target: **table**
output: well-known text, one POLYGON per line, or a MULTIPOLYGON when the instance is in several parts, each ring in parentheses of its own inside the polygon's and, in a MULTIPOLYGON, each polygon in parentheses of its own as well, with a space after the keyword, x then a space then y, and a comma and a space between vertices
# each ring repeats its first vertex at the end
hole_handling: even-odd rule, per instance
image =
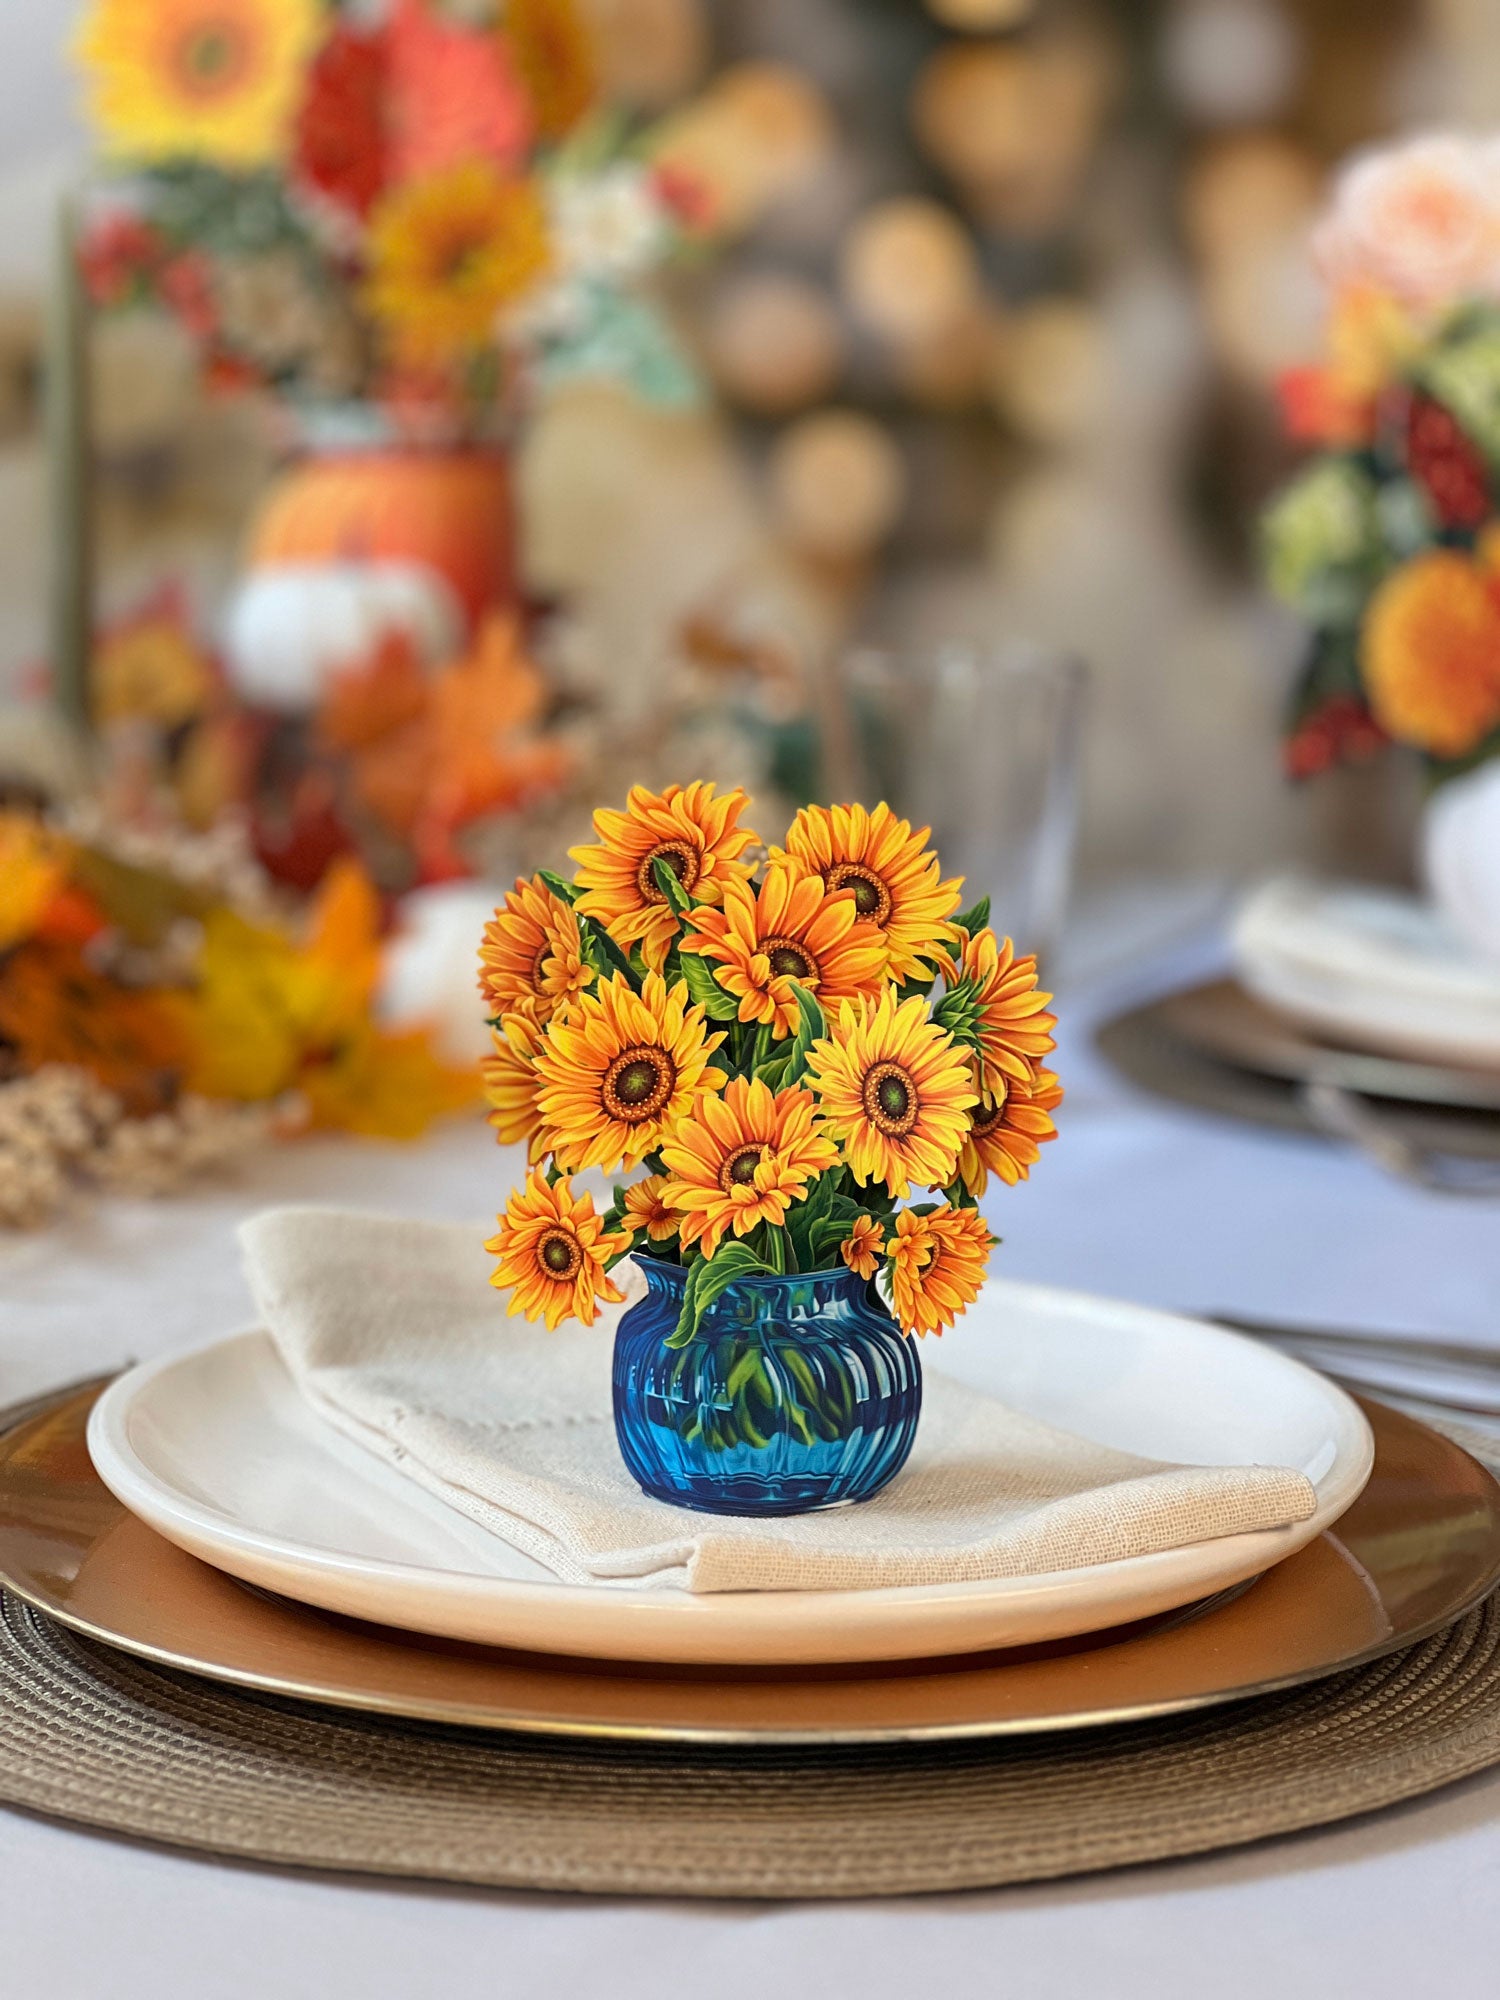
MULTIPOLYGON (((1233 1853, 1034 1888, 928 1899, 809 1906, 629 1902, 377 1885, 201 1861, 0 1813, 0 1955, 6 1992, 55 2000, 319 2000, 481 1992, 637 2000, 681 1986, 723 2000, 776 1996, 907 2000, 912 1992, 1158 2000, 1305 2000, 1493 1990, 1500 1962, 1500 1771, 1366 1821, 1233 1853)), ((1500 1206, 1425 1194, 1320 1141, 1243 1128, 1139 1096, 1112 1076, 1087 1046, 1088 1019, 1212 959, 1212 944, 1094 981, 1071 1010, 1056 1064, 1069 1088, 1062 1131, 1031 1183, 988 1202, 1005 1274, 1179 1307, 1500 1340, 1500 1206)), ((260 1156, 234 1182, 161 1204, 91 1203, 48 1232, 0 1243, 0 1401, 230 1329, 249 1317, 232 1234, 241 1217, 271 1202, 318 1201, 457 1219, 493 1212, 511 1182, 486 1128, 469 1124, 405 1150, 318 1139, 260 1156)))

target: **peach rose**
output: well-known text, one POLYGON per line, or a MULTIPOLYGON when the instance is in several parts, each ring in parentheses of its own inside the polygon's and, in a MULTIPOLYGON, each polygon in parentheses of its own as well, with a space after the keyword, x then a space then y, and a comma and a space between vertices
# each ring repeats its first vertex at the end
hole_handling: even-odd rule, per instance
POLYGON ((1374 287, 1418 312, 1431 312, 1464 297, 1494 292, 1500 275, 1500 157, 1494 144, 1442 133, 1355 155, 1338 176, 1331 205, 1314 238, 1314 253, 1323 275, 1337 292, 1374 287))

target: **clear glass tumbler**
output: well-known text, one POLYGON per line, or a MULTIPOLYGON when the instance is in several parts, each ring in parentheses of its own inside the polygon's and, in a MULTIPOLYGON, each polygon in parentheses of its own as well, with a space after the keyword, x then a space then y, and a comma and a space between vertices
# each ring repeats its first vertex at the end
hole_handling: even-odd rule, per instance
POLYGON ((1045 647, 1017 641, 988 646, 952 641, 919 656, 865 649, 851 657, 847 679, 864 756, 867 803, 884 796, 915 823, 929 825, 945 872, 964 875, 966 904, 988 894, 996 930, 1045 961, 1054 956, 1066 911, 1077 820, 1078 762, 1086 679, 1081 661, 1045 647))

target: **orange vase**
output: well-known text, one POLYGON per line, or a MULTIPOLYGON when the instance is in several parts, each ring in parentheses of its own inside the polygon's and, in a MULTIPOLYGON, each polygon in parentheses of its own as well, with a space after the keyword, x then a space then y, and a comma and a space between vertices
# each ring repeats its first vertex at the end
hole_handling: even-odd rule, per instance
POLYGON ((451 584, 472 626, 488 610, 512 601, 515 592, 513 507, 507 459, 498 447, 396 443, 323 450, 293 463, 272 485, 252 527, 245 560, 251 570, 275 564, 395 560, 428 566, 451 584))

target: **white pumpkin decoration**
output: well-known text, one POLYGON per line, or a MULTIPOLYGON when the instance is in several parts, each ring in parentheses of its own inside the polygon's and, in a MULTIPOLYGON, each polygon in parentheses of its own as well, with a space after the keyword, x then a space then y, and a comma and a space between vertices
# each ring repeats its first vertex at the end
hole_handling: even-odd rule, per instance
POLYGON ((491 1050, 486 1004, 478 985, 478 950, 484 927, 504 893, 494 886, 454 881, 414 890, 400 901, 396 931, 385 949, 378 1005, 382 1017, 394 1027, 425 1026, 432 1030, 443 1055, 456 1064, 473 1063, 491 1050))
POLYGON ((381 639, 394 632, 406 636, 424 662, 435 665, 453 657, 464 639, 465 622, 459 599, 447 581, 425 565, 404 562, 347 560, 271 564, 251 571, 239 584, 227 609, 223 647, 231 682, 248 703, 282 712, 306 713, 316 706, 331 675, 368 660, 381 639))
POLYGON ((1430 891, 1456 931, 1484 958, 1500 966, 1500 757, 1493 758, 1463 777, 1442 784, 1427 805, 1422 826, 1423 866, 1430 891))

